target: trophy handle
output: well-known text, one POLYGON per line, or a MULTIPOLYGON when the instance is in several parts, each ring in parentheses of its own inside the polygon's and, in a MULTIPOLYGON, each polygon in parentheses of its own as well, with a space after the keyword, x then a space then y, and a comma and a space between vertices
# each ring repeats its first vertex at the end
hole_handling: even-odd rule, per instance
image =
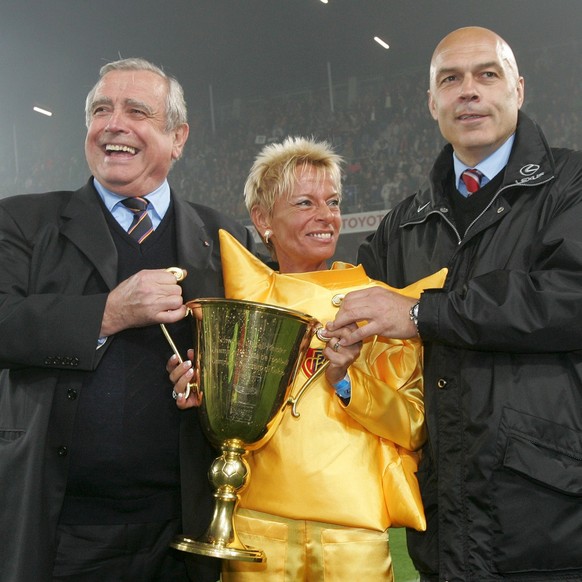
MULTIPOLYGON (((174 354, 177 356, 179 363, 183 363, 183 360, 170 334, 165 325, 162 323, 159 324, 162 331, 174 354)), ((182 269, 178 267, 170 267, 165 270, 171 273, 176 277, 177 282, 181 282, 186 276, 186 272, 182 269)), ((188 383, 183 398, 188 399, 192 389, 194 389, 198 397, 200 396, 199 387, 196 383, 192 382, 188 383)), ((188 306, 185 317, 192 314, 191 310, 188 306)))
POLYGON ((312 375, 302 387, 298 393, 296 397, 290 396, 285 405, 291 405, 292 407, 291 413, 294 417, 298 417, 301 415, 297 410, 298 401, 303 395, 308 387, 323 373, 330 363, 327 359, 322 366, 312 375))
MULTIPOLYGON (((327 359, 322 366, 312 375, 302 387, 296 397, 290 396, 285 405, 292 405, 292 415, 299 418, 300 414, 297 410, 298 401, 303 395, 307 388, 323 373, 330 363, 327 359)), ((324 330, 323 325, 320 324, 315 333, 315 334, 319 340, 325 343, 329 341, 328 337, 319 333, 324 330)), ((332 299, 332 304, 337 307, 339 307, 345 296, 345 294, 337 294, 332 299)))

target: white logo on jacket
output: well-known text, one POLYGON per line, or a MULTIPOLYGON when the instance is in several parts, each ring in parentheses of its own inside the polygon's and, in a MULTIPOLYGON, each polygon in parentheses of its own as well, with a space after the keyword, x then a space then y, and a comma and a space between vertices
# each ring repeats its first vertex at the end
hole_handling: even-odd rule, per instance
POLYGON ((520 169, 520 173, 524 176, 531 176, 537 172, 539 170, 540 166, 536 164, 527 164, 520 169))

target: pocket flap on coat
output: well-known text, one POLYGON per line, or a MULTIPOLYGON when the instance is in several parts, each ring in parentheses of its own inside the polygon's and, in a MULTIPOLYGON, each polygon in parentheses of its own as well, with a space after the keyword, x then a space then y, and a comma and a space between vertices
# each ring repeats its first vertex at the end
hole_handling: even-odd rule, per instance
POLYGON ((503 463, 505 467, 541 484, 565 494, 575 496, 582 496, 582 433, 550 421, 508 409, 504 413, 507 424, 507 441, 503 463))

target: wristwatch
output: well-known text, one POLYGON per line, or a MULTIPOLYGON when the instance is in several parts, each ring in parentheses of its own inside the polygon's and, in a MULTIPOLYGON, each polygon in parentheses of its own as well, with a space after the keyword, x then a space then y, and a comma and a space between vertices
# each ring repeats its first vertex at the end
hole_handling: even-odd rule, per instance
POLYGON ((410 319, 414 324, 416 328, 417 335, 419 335, 418 327, 418 323, 419 305, 420 301, 418 301, 410 308, 409 313, 410 319))

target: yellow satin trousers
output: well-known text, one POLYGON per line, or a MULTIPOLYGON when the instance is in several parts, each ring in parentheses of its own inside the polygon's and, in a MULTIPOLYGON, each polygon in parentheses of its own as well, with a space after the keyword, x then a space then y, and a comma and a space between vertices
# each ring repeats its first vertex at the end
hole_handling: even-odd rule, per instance
POLYGON ((262 549, 267 557, 266 563, 261 564, 229 560, 223 560, 222 582, 353 582, 360 579, 369 582, 390 582, 394 580, 388 541, 388 531, 381 532, 365 529, 351 528, 316 522, 290 519, 245 509, 239 509, 235 518, 236 528, 241 539, 246 545, 262 549))

